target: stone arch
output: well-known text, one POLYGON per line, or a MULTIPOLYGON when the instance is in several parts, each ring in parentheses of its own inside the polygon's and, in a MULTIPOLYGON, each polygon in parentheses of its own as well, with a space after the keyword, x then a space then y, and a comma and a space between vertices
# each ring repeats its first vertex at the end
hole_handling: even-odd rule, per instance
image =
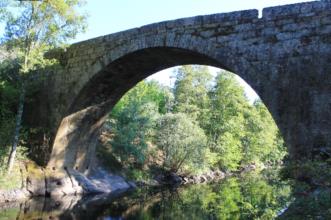
MULTIPOLYGON (((254 88, 254 84, 249 83, 250 78, 246 71, 247 67, 251 67, 244 56, 239 56, 233 53, 232 48, 221 48, 217 51, 210 42, 198 42, 193 49, 189 49, 177 47, 150 47, 133 51, 120 57, 106 65, 94 64, 102 67, 84 86, 80 91, 68 109, 66 115, 63 119, 55 137, 51 158, 47 167, 56 168, 64 168, 64 167, 76 169, 82 172, 87 172, 91 165, 94 153, 99 130, 102 126, 106 116, 111 109, 122 96, 137 83, 147 77, 161 70, 180 65, 191 64, 195 64, 212 66, 234 72, 246 81, 254 88)), ((108 60, 104 57, 98 60, 108 60)))
POLYGON ((102 119, 124 91, 152 72, 171 66, 191 63, 209 65, 229 70, 244 79, 259 95, 271 113, 289 148, 290 156, 294 159, 304 159, 312 157, 313 149, 331 148, 331 114, 330 110, 331 102, 331 68, 330 61, 331 47, 330 10, 331 4, 327 1, 317 1, 286 6, 274 7, 264 9, 262 18, 258 18, 258 10, 252 10, 210 15, 167 21, 92 39, 72 45, 59 57, 63 66, 47 79, 45 104, 39 108, 47 109, 48 114, 45 123, 56 124, 50 129, 56 136, 48 166, 59 168, 63 167, 76 168, 81 171, 88 170, 93 147, 98 128, 102 125, 102 119), (131 72, 138 73, 130 77, 129 68, 120 64, 130 60, 135 64, 131 72), (159 52, 159 61, 168 62, 166 66, 150 60, 157 59, 159 52), (104 89, 94 86, 106 81, 104 89), (134 71, 142 67, 141 62, 146 67, 144 71, 134 71), (113 69, 118 75, 108 72, 113 69), (114 85, 113 90, 109 89, 110 84, 114 85), (164 58, 175 57, 172 61, 164 58), (127 75, 123 74, 127 68, 127 75), (113 91, 111 96, 108 91, 113 91))

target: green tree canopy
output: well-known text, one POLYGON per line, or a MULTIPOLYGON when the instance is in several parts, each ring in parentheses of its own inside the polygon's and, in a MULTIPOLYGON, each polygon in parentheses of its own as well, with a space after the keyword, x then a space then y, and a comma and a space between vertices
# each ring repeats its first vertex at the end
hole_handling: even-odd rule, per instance
POLYGON ((244 135, 244 120, 243 113, 244 109, 249 107, 249 104, 242 87, 235 78, 234 74, 222 71, 216 76, 216 83, 210 94, 211 104, 209 118, 205 129, 207 134, 210 147, 213 152, 217 153, 218 157, 218 165, 223 169, 234 170, 238 168, 243 157, 241 140, 244 135))
POLYGON ((162 149, 164 156, 164 166, 169 169, 175 172, 182 168, 186 169, 195 168, 203 163, 203 157, 200 157, 203 155, 206 145, 206 138, 203 130, 197 125, 189 117, 182 113, 168 113, 162 116, 161 116, 158 122, 156 138, 156 143, 160 149, 162 149))
POLYGON ((212 76, 209 71, 207 66, 196 66, 189 65, 178 68, 176 74, 176 80, 174 88, 174 95, 175 99, 174 112, 179 112, 184 113, 191 117, 193 120, 198 121, 202 126, 205 121, 205 115, 207 114, 209 106, 209 100, 208 93, 210 89, 212 80, 212 76))
MULTIPOLYGON (((176 80, 173 90, 162 86, 155 82, 141 82, 124 96, 114 108, 110 117, 117 122, 114 140, 118 143, 122 142, 131 143, 130 148, 122 147, 126 152, 121 155, 128 155, 134 151, 147 157, 150 152, 140 144, 149 142, 154 149, 160 149, 155 155, 163 155, 163 160, 158 158, 158 165, 164 164, 164 168, 174 171, 192 171, 196 173, 211 169, 219 168, 225 171, 233 171, 250 164, 261 163, 276 163, 282 159, 286 152, 278 130, 269 112, 259 99, 251 104, 245 94, 244 88, 239 82, 234 74, 224 71, 219 72, 216 77, 212 77, 207 67, 195 66, 184 66, 176 70, 176 80), (145 126, 143 121, 148 121, 152 121, 151 126, 145 126), (134 137, 138 137, 143 142, 136 142, 134 137), (145 120, 138 121, 138 117, 145 120), (149 107, 152 103, 153 110, 149 107)), ((119 149, 118 145, 114 144, 115 149, 119 149)))
POLYGON ((118 156, 123 161, 127 162, 131 158, 138 162, 143 163, 148 156, 147 142, 151 140, 155 132, 155 126, 158 115, 166 112, 166 107, 169 100, 171 100, 171 94, 167 88, 160 86, 157 82, 153 81, 148 82, 142 81, 135 86, 135 87, 125 94, 119 102, 114 107, 110 115, 110 127, 115 136, 111 143, 114 154, 118 156))

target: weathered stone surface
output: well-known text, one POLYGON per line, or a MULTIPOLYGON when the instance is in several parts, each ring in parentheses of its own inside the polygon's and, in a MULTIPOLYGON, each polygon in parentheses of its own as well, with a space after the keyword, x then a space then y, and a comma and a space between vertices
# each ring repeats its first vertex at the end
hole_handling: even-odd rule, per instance
POLYGON ((3 190, 0 190, 0 208, 4 202, 5 203, 13 201, 23 201, 30 197, 30 196, 29 192, 24 189, 14 189, 16 190, 11 190, 7 191, 3 190))
POLYGON ((70 195, 93 194, 97 194, 112 193, 118 190, 126 190, 135 186, 133 183, 129 183, 122 177, 116 175, 112 175, 99 167, 94 169, 93 175, 87 176, 77 171, 78 170, 67 169, 62 172, 62 174, 58 172, 50 173, 47 177, 47 188, 49 193, 52 198, 60 196, 70 195))
POLYGON ((240 76, 257 92, 272 114, 290 150, 290 156, 297 159, 312 157, 315 148, 331 148, 331 30, 330 26, 331 16, 331 1, 311 2, 263 9, 263 18, 258 18, 257 10, 203 16, 167 21, 109 35, 74 44, 61 53, 57 52, 55 56, 61 59, 61 66, 43 80, 43 88, 37 96, 41 97, 39 108, 27 111, 31 118, 43 117, 44 122, 50 129, 51 144, 44 159, 50 169, 72 169, 87 174, 92 165, 96 138, 107 114, 124 93, 134 86, 137 82, 158 71, 170 67, 186 64, 196 64, 209 65, 229 70, 240 76))
POLYGON ((93 175, 87 176, 75 170, 69 169, 55 171, 41 168, 36 168, 32 169, 31 166, 26 166, 26 175, 22 175, 22 185, 20 189, 10 190, 0 190, 0 208, 2 202, 23 201, 28 199, 31 197, 46 196, 55 199, 61 198, 68 195, 73 196, 80 196, 86 194, 113 194, 118 191, 125 191, 136 187, 135 183, 126 181, 123 177, 111 174, 99 167, 94 169, 93 175))
POLYGON ((46 175, 45 170, 41 168, 37 168, 29 166, 26 166, 26 170, 28 174, 26 178, 26 190, 33 196, 42 196, 46 195, 47 189, 46 179, 46 175))

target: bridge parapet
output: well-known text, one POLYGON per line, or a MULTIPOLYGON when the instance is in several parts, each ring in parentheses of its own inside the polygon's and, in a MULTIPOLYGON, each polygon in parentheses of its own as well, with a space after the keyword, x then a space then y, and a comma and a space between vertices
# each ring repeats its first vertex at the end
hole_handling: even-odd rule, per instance
POLYGON ((263 9, 262 16, 263 19, 268 20, 273 20, 284 19, 294 17, 298 18, 316 15, 319 13, 324 12, 331 9, 331 2, 328 0, 324 0, 320 1, 316 1, 301 3, 292 4, 283 6, 268 7, 263 9))

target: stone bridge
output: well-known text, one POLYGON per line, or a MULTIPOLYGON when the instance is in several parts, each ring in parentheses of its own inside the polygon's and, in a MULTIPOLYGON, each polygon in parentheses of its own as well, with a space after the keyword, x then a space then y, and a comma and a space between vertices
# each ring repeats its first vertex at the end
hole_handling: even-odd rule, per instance
POLYGON ((147 25, 142 27, 100 37, 71 45, 66 51, 49 53, 45 56, 57 58, 62 65, 43 81, 43 88, 38 94, 39 100, 38 107, 27 108, 27 114, 43 123, 38 125, 50 128, 50 133, 49 146, 43 155, 39 147, 34 148, 35 155, 42 157, 42 161, 53 170, 64 168, 75 169, 84 173, 88 171, 92 162, 99 130, 109 112, 122 95, 140 81, 158 71, 178 65, 191 64, 209 65, 230 71, 240 76, 257 92, 273 116, 289 148, 292 158, 301 159, 312 157, 314 151, 323 148, 331 148, 331 1, 316 1, 284 6, 265 8, 260 19, 257 10, 250 10, 186 18, 147 25))

